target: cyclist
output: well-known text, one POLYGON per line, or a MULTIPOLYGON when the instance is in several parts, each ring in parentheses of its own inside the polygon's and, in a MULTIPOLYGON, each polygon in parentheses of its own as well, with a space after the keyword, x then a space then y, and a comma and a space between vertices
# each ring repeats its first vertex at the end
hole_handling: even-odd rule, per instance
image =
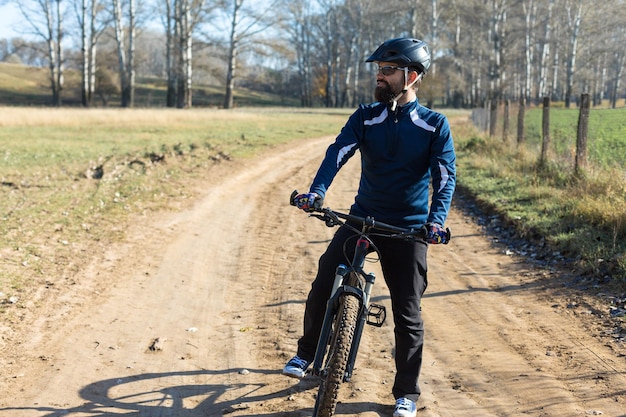
MULTIPOLYGON (((298 195, 293 199, 297 207, 306 211, 321 207, 326 193, 339 169, 359 150, 361 154, 361 176, 358 191, 350 210, 352 214, 363 217, 371 216, 380 221, 402 227, 419 227, 426 223, 429 232, 426 240, 417 242, 381 237, 372 239, 380 252, 381 267, 391 295, 396 348, 395 360, 396 374, 392 392, 396 400, 393 417, 410 417, 416 415, 416 402, 420 395, 418 380, 422 362, 424 330, 419 304, 427 285, 427 245, 442 243, 447 233, 443 226, 448 215, 455 186, 455 151, 448 121, 446 117, 419 104, 416 93, 431 64, 429 46, 419 39, 397 38, 384 41, 365 62, 374 62, 377 70, 375 94, 376 103, 360 106, 350 117, 334 142, 330 145, 307 193, 298 195), (429 201, 429 185, 432 185, 432 196, 429 201)), ((354 245, 343 245, 356 234, 345 227, 338 229, 326 251, 320 258, 318 271, 306 301, 303 336, 298 340, 298 352, 284 367, 283 374, 302 379, 313 359, 337 265, 347 262, 344 247, 354 250, 354 245)))

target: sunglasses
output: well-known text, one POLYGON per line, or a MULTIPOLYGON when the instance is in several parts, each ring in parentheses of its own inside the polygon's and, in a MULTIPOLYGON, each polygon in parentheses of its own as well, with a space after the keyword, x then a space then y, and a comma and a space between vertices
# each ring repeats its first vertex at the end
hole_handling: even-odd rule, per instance
POLYGON ((389 76, 394 74, 397 70, 401 70, 406 71, 408 67, 390 66, 379 66, 375 69, 377 73, 381 73, 385 76, 389 76))

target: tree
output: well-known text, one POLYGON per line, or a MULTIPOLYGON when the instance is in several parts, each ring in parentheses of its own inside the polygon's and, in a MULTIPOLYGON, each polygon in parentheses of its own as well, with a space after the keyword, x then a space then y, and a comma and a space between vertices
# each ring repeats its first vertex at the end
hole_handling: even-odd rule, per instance
POLYGON ((573 88, 573 79, 575 70, 578 42, 582 16, 582 12, 583 0, 566 0, 566 5, 568 28, 570 30, 569 45, 567 60, 566 75, 565 108, 570 108, 571 99, 573 88))
POLYGON ((215 5, 215 1, 199 0, 164 0, 165 9, 164 14, 164 25, 166 33, 166 58, 167 90, 166 107, 190 108, 192 104, 192 86, 194 33, 201 24, 206 22, 215 5))
POLYGON ((287 1, 285 5, 288 14, 286 28, 290 41, 295 53, 298 75, 299 95, 302 107, 309 107, 313 105, 312 79, 311 54, 311 49, 313 33, 312 34, 311 18, 312 14, 310 1, 306 0, 298 0, 294 1, 287 1))
POLYGON ((98 15, 103 9, 101 2, 98 0, 80 0, 81 4, 80 11, 77 16, 81 34, 81 73, 82 77, 81 90, 81 99, 83 107, 91 107, 93 100, 95 91, 96 77, 96 54, 97 42, 104 30, 104 26, 98 24, 98 15))
POLYGON ((136 4, 135 0, 128 0, 127 6, 128 13, 127 17, 128 23, 126 27, 124 24, 124 18, 121 0, 113 0, 113 19, 115 31, 115 37, 117 45, 118 57, 119 74, 121 90, 121 107, 133 107, 134 103, 135 73, 134 61, 135 57, 136 16, 136 4), (128 38, 126 42, 126 34, 128 38))
POLYGON ((251 49, 255 43, 261 44, 267 41, 266 37, 259 35, 274 25, 278 24, 276 15, 271 15, 279 1, 274 0, 265 7, 258 7, 258 4, 247 8, 243 6, 249 4, 244 0, 226 0, 224 4, 224 9, 227 13, 230 19, 229 36, 227 43, 227 64, 226 87, 224 101, 224 108, 229 109, 234 107, 234 96, 235 80, 237 76, 237 63, 238 55, 243 51, 251 49))
POLYGON ((549 95, 548 84, 548 75, 550 51, 550 46, 552 42, 552 30, 553 8, 555 0, 550 0, 548 6, 544 24, 545 29, 545 33, 541 43, 541 56, 539 62, 539 79, 536 99, 549 95))
POLYGON ((61 6, 61 0, 31 0, 29 1, 15 1, 22 15, 29 26, 33 35, 44 40, 46 46, 49 72, 49 78, 53 105, 58 106, 62 105, 62 91, 64 87, 64 59, 63 40, 64 36, 63 19, 64 10, 61 6))

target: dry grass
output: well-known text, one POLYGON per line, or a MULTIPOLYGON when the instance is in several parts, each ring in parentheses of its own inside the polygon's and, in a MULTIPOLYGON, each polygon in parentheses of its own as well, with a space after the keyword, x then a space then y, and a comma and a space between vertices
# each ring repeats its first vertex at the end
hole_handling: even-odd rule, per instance
POLYGON ((347 111, 302 111, 291 109, 185 110, 151 109, 80 109, 18 108, 0 107, 0 293, 20 295, 50 281, 72 279, 76 257, 88 256, 90 249, 103 250, 110 242, 124 240, 125 224, 132 219, 150 212, 175 209, 193 199, 198 191, 189 185, 213 174, 215 165, 254 155, 269 147, 295 139, 336 134, 346 119, 347 111))
POLYGON ((574 173, 573 167, 561 161, 550 161, 542 166, 538 164, 539 154, 526 148, 519 149, 498 139, 482 136, 470 126, 465 126, 465 135, 458 135, 459 184, 473 195, 483 206, 488 207, 501 215, 516 228, 519 235, 536 239, 535 246, 543 249, 545 256, 561 255, 571 268, 574 275, 588 276, 593 282, 609 285, 617 291, 626 291, 626 178, 622 167, 603 168, 590 166, 582 176, 574 173))

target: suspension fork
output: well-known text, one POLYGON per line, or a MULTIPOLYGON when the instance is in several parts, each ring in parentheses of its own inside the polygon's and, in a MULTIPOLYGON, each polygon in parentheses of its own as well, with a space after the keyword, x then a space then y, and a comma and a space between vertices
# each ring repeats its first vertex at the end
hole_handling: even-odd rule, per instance
POLYGON ((350 381, 354 367, 358 350, 365 325, 367 323, 370 292, 375 280, 375 275, 372 273, 364 275, 366 283, 363 302, 361 304, 357 323, 352 344, 350 348, 350 352, 346 369, 346 372, 344 376, 344 381, 346 382, 350 381))
POLYGON ((360 302, 360 309, 345 375, 343 381, 350 381, 361 338, 367 319, 367 314, 372 287, 375 281, 374 273, 364 274, 362 268, 370 246, 369 240, 359 236, 353 260, 353 269, 342 264, 338 266, 330 297, 328 301, 325 315, 313 365, 313 374, 321 375, 324 358, 331 335, 332 323, 335 317, 341 295, 345 293, 350 293, 356 296, 360 302), (365 278, 365 288, 361 290, 358 283, 358 274, 365 278), (348 280, 351 274, 355 275, 353 283, 348 280))
MULTIPOLYGON (((344 280, 349 276, 352 271, 342 264, 337 267, 335 280, 331 296, 327 303, 325 315, 316 350, 313 366, 313 374, 323 376, 323 365, 331 335, 332 327, 334 321, 338 310, 341 297, 347 293, 351 294, 359 299, 361 313, 363 308, 364 293, 361 289, 355 286, 348 285, 344 280)), ((357 328, 360 326, 357 321, 357 328)))

